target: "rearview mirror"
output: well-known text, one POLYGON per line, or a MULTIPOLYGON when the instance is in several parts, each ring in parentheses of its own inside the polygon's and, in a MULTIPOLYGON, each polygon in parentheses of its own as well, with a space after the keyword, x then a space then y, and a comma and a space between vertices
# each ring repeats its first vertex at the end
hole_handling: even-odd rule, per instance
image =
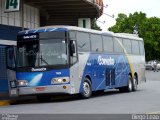
POLYGON ((75 49, 75 45, 74 41, 70 41, 70 55, 73 56, 73 54, 77 51, 75 49))

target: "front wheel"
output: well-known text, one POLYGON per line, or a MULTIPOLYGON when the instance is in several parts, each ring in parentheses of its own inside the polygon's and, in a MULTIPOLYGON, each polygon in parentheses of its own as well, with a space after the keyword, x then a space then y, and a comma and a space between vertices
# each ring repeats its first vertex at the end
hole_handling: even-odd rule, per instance
POLYGON ((87 78, 86 77, 83 83, 83 92, 80 94, 82 98, 86 99, 91 97, 92 93, 92 88, 90 80, 87 78))

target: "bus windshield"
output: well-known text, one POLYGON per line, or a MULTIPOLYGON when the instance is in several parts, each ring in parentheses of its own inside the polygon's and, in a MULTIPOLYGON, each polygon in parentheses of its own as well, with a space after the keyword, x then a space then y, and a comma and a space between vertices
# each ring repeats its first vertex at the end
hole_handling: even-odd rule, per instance
POLYGON ((38 67, 49 66, 62 65, 66 65, 68 63, 67 50, 67 44, 65 40, 66 39, 48 39, 46 40, 42 40, 28 41, 18 42, 17 49, 17 67, 38 67))

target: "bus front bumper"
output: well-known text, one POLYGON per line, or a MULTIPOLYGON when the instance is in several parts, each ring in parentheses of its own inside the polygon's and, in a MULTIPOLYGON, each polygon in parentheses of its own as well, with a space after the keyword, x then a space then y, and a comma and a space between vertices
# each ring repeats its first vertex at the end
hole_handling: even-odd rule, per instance
POLYGON ((30 87, 20 87, 18 90, 18 92, 20 96, 25 95, 31 95, 46 94, 55 94, 53 93, 58 94, 75 94, 75 89, 73 87, 72 88, 70 84, 65 85, 67 84, 63 85, 58 85, 44 86, 30 87))

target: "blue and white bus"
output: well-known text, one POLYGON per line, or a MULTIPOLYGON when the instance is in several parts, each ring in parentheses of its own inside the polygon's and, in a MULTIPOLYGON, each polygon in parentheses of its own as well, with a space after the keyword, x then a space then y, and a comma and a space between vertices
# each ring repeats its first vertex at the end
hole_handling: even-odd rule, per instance
POLYGON ((137 36, 129 34, 119 33, 105 32, 93 30, 70 26, 51 26, 30 30, 22 31, 18 33, 17 40, 17 52, 11 52, 15 50, 11 48, 7 50, 9 57, 8 59, 12 59, 16 61, 15 64, 8 64, 8 77, 10 85, 10 96, 36 95, 39 100, 45 100, 49 99, 52 94, 80 94, 84 98, 89 98, 92 94, 93 91, 103 91, 107 89, 118 89, 121 91, 127 91, 129 92, 137 90, 137 86, 140 82, 145 81, 145 55, 143 39, 137 36))

